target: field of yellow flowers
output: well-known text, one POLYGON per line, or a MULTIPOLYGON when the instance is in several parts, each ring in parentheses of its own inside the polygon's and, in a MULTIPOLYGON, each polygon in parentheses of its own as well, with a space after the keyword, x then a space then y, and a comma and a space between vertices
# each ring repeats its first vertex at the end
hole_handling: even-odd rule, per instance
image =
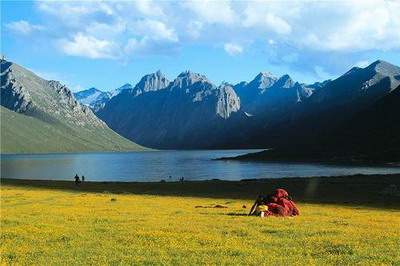
POLYGON ((389 208, 381 209, 363 206, 308 203, 297 203, 302 213, 298 218, 263 218, 245 216, 252 202, 250 199, 147 195, 143 194, 77 191, 3 184, 1 188, 1 264, 43 265, 154 264, 182 265, 215 264, 227 265, 238 264, 269 264, 274 265, 297 264, 358 264, 363 265, 400 264, 400 216, 398 210, 389 208))

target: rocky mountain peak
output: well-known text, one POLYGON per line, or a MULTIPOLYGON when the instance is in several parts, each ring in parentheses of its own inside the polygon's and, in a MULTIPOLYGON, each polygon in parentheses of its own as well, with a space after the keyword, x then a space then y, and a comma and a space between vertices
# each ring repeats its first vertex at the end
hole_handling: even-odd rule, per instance
POLYGON ((240 107, 240 100, 236 93, 231 85, 227 83, 222 83, 218 88, 217 97, 216 114, 224 119, 228 119, 231 115, 234 111, 235 112, 239 111, 240 107))
POLYGON ((118 90, 132 89, 133 87, 130 83, 126 83, 117 89, 120 89, 118 90))
POLYGON ((159 69, 157 72, 145 75, 134 88, 134 93, 136 96, 141 94, 145 92, 154 91, 160 90, 166 88, 169 84, 170 82, 159 69))
POLYGON ((100 90, 94 87, 92 87, 86 90, 88 93, 102 92, 100 90))
POLYGON ((293 81, 289 75, 285 74, 286 75, 281 76, 276 82, 275 86, 283 88, 288 88, 292 87, 297 83, 293 81))
POLYGON ((18 112, 26 112, 32 105, 32 98, 29 92, 21 82, 20 84, 17 80, 18 72, 14 73, 13 68, 17 66, 11 62, 1 59, 1 105, 11 110, 18 112))
POLYGON ((260 72, 249 84, 249 85, 252 89, 253 87, 259 89, 263 92, 266 89, 274 85, 277 80, 277 78, 270 73, 268 72, 260 72))
POLYGON ((262 71, 254 78, 260 80, 262 79, 273 78, 271 79, 276 78, 271 72, 270 72, 262 71))
POLYGON ((384 75, 391 76, 400 75, 400 67, 393 65, 383 60, 377 60, 368 66, 366 69, 376 71, 374 72, 382 74, 384 75))
POLYGON ((132 91, 134 87, 129 83, 125 83, 125 84, 118 88, 114 89, 109 92, 108 93, 110 98, 111 98, 123 92, 130 92, 132 91))
POLYGON ((58 120, 71 125, 85 126, 92 127, 90 126, 105 128, 105 124, 100 120, 96 118, 94 114, 86 107, 77 102, 72 92, 66 86, 55 80, 45 80, 36 75, 32 72, 16 64, 1 60, 1 105, 11 110, 21 113, 29 114, 45 121, 53 121, 58 120))
POLYGON ((192 85, 197 82, 205 82, 210 83, 206 76, 188 70, 181 73, 178 76, 175 80, 174 83, 180 87, 187 87, 192 85))

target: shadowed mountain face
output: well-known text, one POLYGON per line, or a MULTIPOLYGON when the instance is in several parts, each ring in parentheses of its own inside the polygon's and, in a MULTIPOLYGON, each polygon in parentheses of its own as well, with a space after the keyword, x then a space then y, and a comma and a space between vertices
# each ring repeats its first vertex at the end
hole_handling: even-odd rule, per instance
POLYGON ((390 157, 390 154, 397 153, 398 158, 400 154, 398 116, 400 109, 400 100, 398 96, 400 81, 399 76, 400 68, 382 61, 378 61, 363 69, 354 68, 337 79, 326 82, 278 123, 265 128, 252 136, 255 140, 268 139, 265 143, 281 150, 297 150, 303 153, 313 153, 317 154, 326 153, 333 153, 338 155, 355 154, 371 154, 390 157))
POLYGON ((56 81, 48 81, 43 79, 26 69, 16 64, 1 59, 1 112, 2 116, 1 131, 2 135, 1 152, 51 152, 99 150, 119 150, 140 149, 141 147, 123 138, 114 132, 87 107, 79 103, 67 87, 56 81))
POLYGON ((230 118, 240 109, 240 102, 232 87, 226 83, 216 88, 205 76, 190 72, 182 72, 173 82, 168 82, 161 73, 157 72, 146 76, 138 83, 132 91, 127 91, 116 96, 109 101, 103 109, 98 112, 98 116, 123 135, 140 143, 146 143, 149 147, 168 148, 209 148, 217 146, 221 136, 228 130, 232 123, 230 118))
MULTIPOLYGON (((383 61, 377 61, 365 68, 354 68, 338 78, 308 85, 295 82, 287 75, 276 77, 269 73, 262 72, 249 82, 242 82, 236 85, 223 84, 217 87, 210 82, 205 76, 190 72, 181 73, 174 81, 170 82, 159 72, 145 76, 133 89, 127 90, 108 101, 96 114, 112 128, 124 136, 141 144, 157 148, 238 148, 247 147, 293 149, 344 149, 359 150, 370 141, 375 143, 373 147, 387 149, 393 142, 398 146, 398 142, 386 141, 389 135, 398 140, 394 134, 379 135, 386 130, 380 126, 389 121, 397 121, 399 101, 396 88, 400 85, 400 68, 383 61), (370 134, 373 127, 376 133, 370 134), (358 134, 349 134, 350 131, 358 134)), ((392 126, 390 130, 396 132, 397 127, 392 126)))
POLYGON ((398 161, 400 157, 400 85, 384 96, 360 111, 356 113, 337 128, 334 132, 336 138, 324 139, 324 144, 332 147, 337 146, 342 147, 346 147, 350 150, 361 153, 364 152, 373 153, 380 157, 386 156, 388 160, 397 158, 398 161), (339 141, 340 145, 336 145, 339 141))
POLYGON ((287 108, 291 108, 310 96, 315 89, 293 81, 289 75, 285 75, 279 78, 277 78, 268 73, 261 72, 249 83, 240 83, 234 87, 241 100, 242 106, 242 110, 251 115, 257 115, 257 116, 271 114, 271 112, 286 112, 287 108))

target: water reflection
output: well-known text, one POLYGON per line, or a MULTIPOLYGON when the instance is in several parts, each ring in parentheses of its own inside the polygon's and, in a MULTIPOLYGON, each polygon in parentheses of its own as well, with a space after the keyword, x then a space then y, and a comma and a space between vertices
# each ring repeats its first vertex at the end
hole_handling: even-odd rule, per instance
POLYGON ((216 161, 210 160, 218 157, 233 156, 249 152, 253 152, 257 150, 215 150, 211 151, 165 151, 118 153, 85 153, 63 154, 21 155, 1 155, 1 177, 8 178, 44 179, 71 180, 75 174, 84 175, 88 180, 97 181, 159 181, 163 179, 167 180, 170 175, 174 181, 183 176, 188 180, 220 179, 227 180, 238 180, 246 178, 269 178, 290 177, 347 175, 352 174, 377 174, 400 173, 400 168, 378 167, 343 166, 324 165, 312 163, 269 163, 226 161, 216 161))

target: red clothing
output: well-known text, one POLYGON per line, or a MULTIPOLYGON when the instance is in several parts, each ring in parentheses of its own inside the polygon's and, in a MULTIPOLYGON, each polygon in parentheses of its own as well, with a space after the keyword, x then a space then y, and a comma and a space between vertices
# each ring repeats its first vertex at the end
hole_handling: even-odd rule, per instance
POLYGON ((267 205, 269 209, 269 210, 273 215, 284 216, 295 216, 300 214, 298 209, 293 201, 289 199, 289 196, 287 192, 283 189, 277 189, 272 197, 271 197, 273 202, 268 203, 267 205))
POLYGON ((274 195, 275 197, 280 198, 288 198, 289 196, 288 192, 286 190, 282 189, 276 189, 274 195))

